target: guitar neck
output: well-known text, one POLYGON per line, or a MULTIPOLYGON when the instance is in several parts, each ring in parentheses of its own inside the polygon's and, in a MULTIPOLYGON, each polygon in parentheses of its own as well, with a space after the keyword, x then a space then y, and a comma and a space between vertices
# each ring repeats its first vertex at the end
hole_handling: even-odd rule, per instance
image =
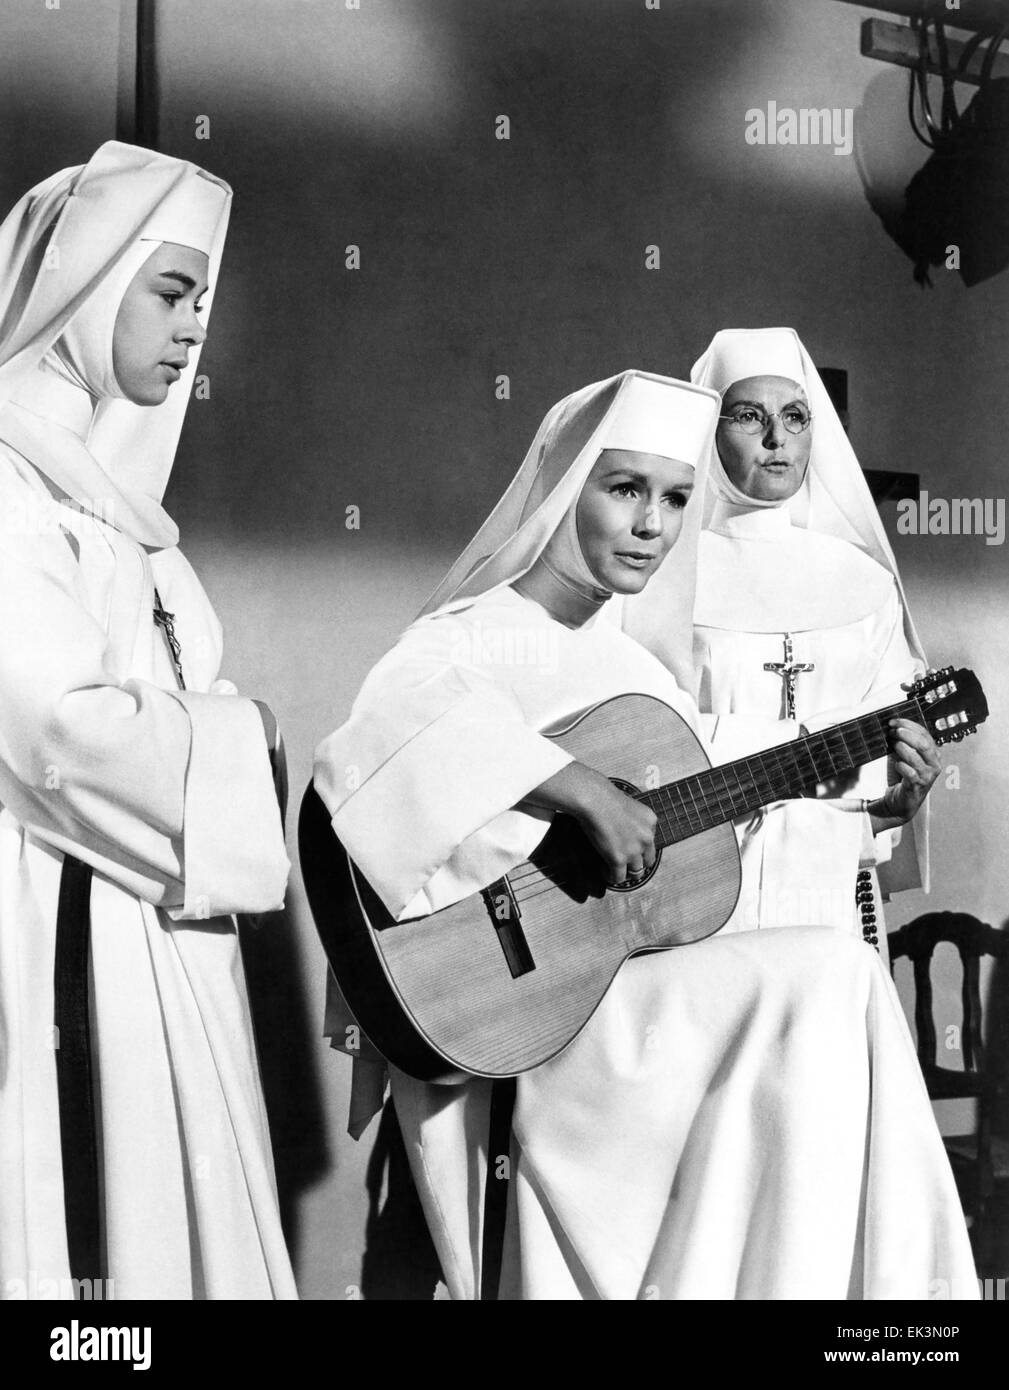
POLYGON ((638 799, 650 806, 658 818, 656 841, 661 848, 752 812, 773 801, 797 798, 816 785, 886 756, 888 721, 899 716, 925 722, 918 700, 910 699, 824 730, 640 794, 638 799))

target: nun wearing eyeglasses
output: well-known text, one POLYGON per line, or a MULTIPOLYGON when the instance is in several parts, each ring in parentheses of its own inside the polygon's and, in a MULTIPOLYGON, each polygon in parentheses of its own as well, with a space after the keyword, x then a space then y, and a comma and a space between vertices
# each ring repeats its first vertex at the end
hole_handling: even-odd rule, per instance
POLYGON ((229 186, 185 161, 110 141, 84 166, 62 170, 27 192, 0 227, 0 1166, 0 1290, 5 1298, 264 1299, 296 1296, 281 1225, 254 1037, 234 914, 282 907, 288 864, 270 754, 276 733, 272 714, 220 680, 221 626, 198 579, 178 548, 178 530, 162 504, 203 341, 232 198, 229 186))
MULTIPOLYGON (((909 614, 893 554, 847 435, 809 355, 792 328, 720 331, 692 370, 692 381, 718 391, 722 402, 711 462, 703 528, 699 543, 694 636, 695 687, 700 711, 712 716, 712 756, 725 762, 794 737, 803 724, 809 731, 902 699, 901 685, 924 672, 926 660, 909 614)), ((739 826, 744 888, 725 933, 797 923, 839 926, 886 948, 879 895, 927 885, 927 810, 914 819, 939 768, 934 746, 920 751, 898 743, 891 757, 864 768, 856 781, 823 787, 819 796, 766 807, 739 826)))

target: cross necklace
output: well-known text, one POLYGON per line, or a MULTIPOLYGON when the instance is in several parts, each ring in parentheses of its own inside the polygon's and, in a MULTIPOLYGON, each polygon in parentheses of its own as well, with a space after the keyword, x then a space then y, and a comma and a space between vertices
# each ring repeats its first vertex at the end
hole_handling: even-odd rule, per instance
POLYGON ((156 587, 154 593, 155 598, 153 616, 155 624, 163 629, 165 637, 181 689, 186 690, 186 684, 181 663, 181 645, 175 633, 174 624, 174 614, 166 611, 163 606, 156 587))
POLYGON ((795 689, 797 676, 802 673, 812 672, 815 668, 814 663, 798 663, 793 660, 792 634, 785 632, 784 637, 784 662, 764 662, 764 670, 777 674, 783 680, 784 718, 791 719, 796 718, 795 705, 795 689))

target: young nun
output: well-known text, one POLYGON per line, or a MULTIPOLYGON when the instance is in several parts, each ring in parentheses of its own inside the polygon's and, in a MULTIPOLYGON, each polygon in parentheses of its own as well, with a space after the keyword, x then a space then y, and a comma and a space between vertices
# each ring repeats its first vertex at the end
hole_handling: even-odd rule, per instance
MULTIPOLYGON (((923 673, 926 663, 907 607, 893 554, 855 454, 816 369, 793 329, 721 330, 692 370, 692 380, 718 392, 722 400, 699 547, 694 640, 695 684, 699 708, 717 717, 711 741, 714 759, 723 762, 781 741, 783 720, 813 729, 901 699, 901 685, 923 673)), ((899 747, 888 773, 886 759, 863 769, 858 779, 820 798, 793 801, 760 811, 738 827, 743 864, 743 891, 727 932, 805 921, 833 925, 863 934, 855 893, 857 875, 878 877, 884 894, 927 884, 927 808, 912 822, 927 789, 904 779, 899 747)), ((664 639, 650 595, 641 600, 627 628, 664 659, 664 639)), ((885 932, 869 904, 864 927, 886 953, 885 932)))
MULTIPOLYGON (((941 1287, 953 1297, 977 1297, 963 1216, 899 1003, 876 953, 844 932, 785 929, 721 937, 626 962, 587 1027, 559 1057, 517 1078, 501 1295, 508 1299, 925 1298, 941 1287)), ((591 768, 577 764, 544 734, 602 700, 635 691, 663 699, 696 728, 696 711, 667 668, 605 615, 616 597, 660 585, 684 680, 689 678, 693 579, 706 465, 720 402, 714 393, 637 371, 575 392, 549 412, 516 479, 417 620, 367 677, 348 722, 317 748, 314 782, 341 841, 393 914, 402 919, 441 908, 481 888, 528 857, 555 810, 577 817, 615 882, 639 876, 655 854, 651 816, 591 768)), ((491 1083, 475 1078, 459 1086, 426 1085, 392 1069, 392 1093, 413 1171, 452 1298, 478 1297, 491 1083)), ((328 1027, 336 1042, 352 1023, 333 990, 328 1027)), ((923 749, 928 735, 907 733, 923 749)))
POLYGON ((108 142, 82 167, 63 170, 29 191, 0 227, 0 1048, 0 1285, 6 1297, 151 1299, 292 1298, 295 1292, 278 1214, 269 1138, 234 914, 280 908, 289 867, 271 765, 272 715, 219 679, 221 627, 196 576, 177 548, 178 530, 161 505, 200 353, 228 217, 231 189, 196 166, 143 149, 108 142))

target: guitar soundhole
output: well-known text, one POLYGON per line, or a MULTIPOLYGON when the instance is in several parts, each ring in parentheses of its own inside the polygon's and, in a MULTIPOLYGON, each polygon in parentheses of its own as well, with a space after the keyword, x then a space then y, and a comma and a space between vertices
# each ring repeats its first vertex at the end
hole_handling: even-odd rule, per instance
MULTIPOLYGON (((661 860, 661 849, 657 855, 654 863, 644 876, 633 881, 626 881, 620 884, 606 884, 609 891, 620 893, 630 893, 638 890, 650 881, 657 871, 661 860)), ((637 787, 619 778, 610 778, 614 785, 630 797, 638 797, 640 793, 637 787)))

